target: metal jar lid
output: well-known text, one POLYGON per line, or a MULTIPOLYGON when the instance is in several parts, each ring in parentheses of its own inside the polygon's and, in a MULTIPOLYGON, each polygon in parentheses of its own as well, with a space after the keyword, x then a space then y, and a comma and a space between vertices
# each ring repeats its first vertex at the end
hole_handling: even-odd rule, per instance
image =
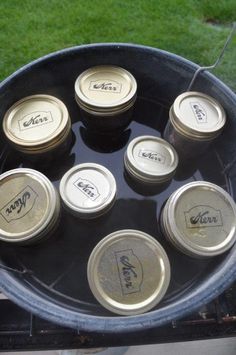
POLYGON ((174 102, 170 110, 170 120, 176 130, 183 134, 183 135, 192 139, 199 140, 209 140, 214 138, 219 135, 226 121, 226 117, 225 112, 222 106, 216 100, 209 96, 205 94, 198 92, 185 92, 177 97, 174 102))
POLYGON ((161 221, 164 233, 171 243, 184 253, 191 256, 200 257, 208 257, 220 254, 232 247, 236 240, 236 207, 235 203, 229 194, 220 187, 210 182, 196 181, 183 186, 173 193, 169 198, 162 212, 161 221))
POLYGON ((122 230, 112 233, 101 240, 91 253, 88 263, 87 274, 88 279, 91 290, 96 299, 106 308, 115 313, 123 315, 133 315, 143 313, 149 310, 158 304, 165 294, 169 285, 170 279, 170 266, 168 258, 164 249, 153 237, 143 232, 136 230, 122 230))
POLYGON ((94 218, 103 214, 109 210, 115 202, 116 192, 116 182, 114 177, 108 169, 101 165, 93 163, 84 163, 76 166, 67 171, 60 181, 60 194, 66 208, 76 216, 82 218, 94 218))
POLYGON ((25 244, 34 242, 46 236, 54 226, 58 220, 60 208, 60 201, 57 192, 48 178, 41 173, 33 169, 19 168, 4 173, 0 175, 0 240, 13 243, 25 244))
POLYGON ((108 115, 118 113, 125 111, 132 106, 136 98, 137 84, 135 79, 131 73, 120 67, 108 65, 97 66, 90 68, 79 75, 75 83, 75 97, 78 105, 86 111, 96 115, 108 115))
POLYGON ((3 120, 3 130, 9 142, 18 150, 24 153, 33 154, 46 152, 56 147, 65 141, 71 130, 71 122, 68 111, 64 103, 55 97, 48 95, 40 95, 27 96, 15 103, 6 113, 3 120))
POLYGON ((139 136, 131 141, 128 146, 124 158, 124 164, 127 171, 131 176, 142 182, 147 183, 161 183, 167 181, 172 178, 174 174, 178 164, 178 156, 174 148, 166 141, 158 137, 152 136, 139 136))

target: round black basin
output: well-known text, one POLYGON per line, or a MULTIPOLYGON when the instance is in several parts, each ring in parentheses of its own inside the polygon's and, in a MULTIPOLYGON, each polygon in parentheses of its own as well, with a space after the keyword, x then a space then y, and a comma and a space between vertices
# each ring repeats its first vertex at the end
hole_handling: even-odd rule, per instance
POLYGON ((134 138, 140 135, 154 135, 161 136, 168 118, 168 111, 176 96, 185 91, 198 66, 176 55, 152 48, 127 44, 96 44, 71 48, 54 53, 33 62, 17 71, 0 85, 0 117, 2 121, 5 112, 16 101, 26 96, 41 93, 56 96, 66 104, 72 119, 73 141, 68 154, 56 158, 51 162, 30 162, 10 150, 4 142, 2 128, 0 132, 0 172, 19 167, 30 167, 43 172, 58 187, 60 179, 67 170, 77 164, 87 162, 102 164, 108 168, 116 178, 118 190, 116 203, 113 208, 106 216, 90 221, 80 221, 63 210, 60 227, 52 238, 37 246, 23 247, 0 244, 0 264, 14 271, 0 269, 0 289, 13 301, 28 310, 51 321, 80 330, 108 333, 123 333, 155 327, 179 318, 207 303, 219 294, 236 279, 236 246, 223 255, 207 260, 195 260, 180 253, 167 243, 160 230, 159 219, 162 206, 171 193, 185 183, 196 180, 210 181, 224 187, 234 198, 236 190, 236 140, 236 97, 231 90, 211 74, 205 73, 199 76, 193 89, 213 96, 225 108, 227 115, 227 123, 223 133, 212 147, 200 159, 191 162, 178 170, 176 176, 169 184, 158 190, 143 189, 135 185, 124 172, 123 157, 128 143, 134 138), (151 311, 143 315, 123 317, 116 316, 103 308, 94 298, 89 288, 86 273, 88 258, 95 245, 105 236, 119 229, 138 229, 150 234, 162 244, 170 259, 172 276, 170 286, 164 299, 151 311), (74 98, 74 82, 81 72, 92 66, 103 64, 118 65, 128 70, 135 76, 138 86, 138 98, 135 106, 133 123, 119 136, 100 139, 97 135, 86 130, 81 123, 79 109, 74 98))

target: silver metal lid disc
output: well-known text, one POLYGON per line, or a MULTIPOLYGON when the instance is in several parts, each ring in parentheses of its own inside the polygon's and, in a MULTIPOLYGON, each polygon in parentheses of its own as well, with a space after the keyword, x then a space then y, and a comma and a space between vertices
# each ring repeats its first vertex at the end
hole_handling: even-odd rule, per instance
POLYGON ((93 113, 99 114, 120 112, 129 107, 136 98, 137 84, 133 75, 126 70, 120 67, 108 65, 104 65, 100 66, 97 66, 90 68, 82 73, 77 79, 75 83, 75 95, 77 103, 85 110, 95 112, 93 113))
POLYGON ((168 258, 162 246, 151 236, 143 232, 135 230, 122 230, 113 233, 104 238, 100 242, 94 249, 89 259, 87 273, 90 287, 96 299, 107 309, 115 313, 123 315, 133 315, 145 312, 157 305, 164 296, 167 290, 170 280, 170 266, 168 258))
POLYGON ((175 150, 169 143, 162 139, 158 137, 152 136, 139 136, 131 141, 128 146, 124 159, 124 163, 127 171, 135 178, 140 181, 146 183, 159 183, 167 181, 173 176, 178 165, 178 156, 175 150))
POLYGON ((59 144, 65 139, 64 136, 69 134, 71 127, 71 122, 68 111, 64 103, 55 97, 48 95, 40 95, 27 96, 15 103, 6 113, 3 120, 3 129, 6 136, 9 141, 13 146, 20 151, 28 153, 32 150, 35 153, 43 152, 51 149, 59 144))
POLYGON ((164 209, 162 217, 164 221, 163 225, 167 232, 168 239, 181 250, 187 254, 194 256, 207 257, 214 256, 222 253, 229 249, 236 242, 236 207, 234 201, 228 193, 220 187, 209 182, 197 181, 185 185, 180 188, 170 196, 164 209))
POLYGON ((174 102, 170 110, 170 119, 175 128, 183 134, 193 139, 202 140, 206 140, 217 137, 221 131, 226 121, 226 117, 225 112, 222 106, 213 98, 203 93, 197 92, 185 92, 177 97, 174 102))
POLYGON ((60 194, 66 208, 77 217, 84 218, 95 218, 108 211, 112 206, 115 200, 116 192, 116 182, 114 177, 108 169, 101 165, 93 163, 84 163, 76 166, 67 171, 60 182, 60 194))
POLYGON ((58 217, 59 211, 59 201, 57 197, 57 194, 53 186, 46 176, 33 169, 20 168, 18 169, 14 169, 0 175, 0 239, 7 242, 24 243, 33 241, 35 239, 41 239, 41 234, 45 234, 45 230, 50 229, 51 224, 55 224, 55 218, 58 217))

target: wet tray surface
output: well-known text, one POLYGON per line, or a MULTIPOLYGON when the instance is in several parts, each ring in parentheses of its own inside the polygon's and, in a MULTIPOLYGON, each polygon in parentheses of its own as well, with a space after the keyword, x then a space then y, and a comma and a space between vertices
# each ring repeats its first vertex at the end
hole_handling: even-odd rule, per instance
MULTIPOLYGON (((30 284, 58 301, 67 303, 71 307, 84 309, 95 314, 107 314, 108 312, 98 305, 94 300, 88 286, 86 273, 88 258, 93 248, 102 238, 116 230, 125 229, 136 229, 146 232, 153 236, 163 245, 169 256, 172 274, 170 287, 165 298, 165 302, 171 302, 174 298, 179 297, 180 293, 193 285, 200 276, 206 272, 208 268, 212 268, 219 260, 207 261, 202 261, 191 259, 176 251, 166 242, 159 229, 158 222, 161 209, 166 199, 179 187, 188 182, 199 180, 211 181, 225 188, 227 182, 223 175, 218 174, 223 168, 212 150, 200 163, 193 164, 192 170, 179 171, 169 186, 164 186, 162 192, 147 188, 141 189, 124 173, 123 158, 128 142, 139 135, 160 135, 158 124, 165 122, 169 112, 157 104, 153 104, 149 112, 141 112, 144 117, 149 116, 150 126, 156 126, 156 130, 141 122, 143 117, 139 117, 141 110, 137 109, 134 116, 139 122, 134 121, 120 138, 107 138, 107 142, 89 134, 80 122, 74 122, 73 127, 74 138, 71 152, 62 159, 53 161, 52 167, 38 163, 31 163, 16 157, 15 153, 9 153, 3 158, 1 167, 3 172, 18 167, 38 169, 42 172, 58 187, 61 178, 68 169, 78 164, 86 162, 94 162, 106 166, 115 176, 117 183, 117 200, 111 211, 98 219, 83 221, 70 215, 67 211, 63 210, 60 227, 55 237, 36 246, 26 247, 5 247, 10 259, 4 258, 6 265, 12 265, 12 255, 15 255, 14 266, 18 269, 33 270, 32 274, 25 276, 30 284)), ((145 99, 140 99, 136 106, 145 106, 145 99)))

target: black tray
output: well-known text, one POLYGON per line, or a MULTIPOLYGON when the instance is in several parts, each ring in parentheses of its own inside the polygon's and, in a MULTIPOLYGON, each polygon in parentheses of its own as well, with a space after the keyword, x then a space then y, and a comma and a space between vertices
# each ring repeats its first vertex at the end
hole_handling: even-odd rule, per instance
POLYGON ((195 260, 180 253, 167 243, 159 228, 159 218, 161 209, 165 201, 174 190, 186 183, 197 180, 205 180, 218 184, 232 194, 235 186, 233 175, 234 165, 230 165, 235 149, 234 141, 232 135, 236 125, 232 116, 236 99, 231 91, 209 74, 201 75, 195 88, 214 96, 226 109, 229 121, 224 133, 215 146, 199 159, 179 168, 174 179, 167 185, 155 190, 138 186, 124 173, 123 158, 128 143, 134 138, 140 135, 161 135, 168 118, 168 110, 174 98, 185 90, 195 68, 193 64, 168 53, 141 46, 108 44, 77 47, 48 56, 27 66, 2 83, 0 91, 1 118, 7 108, 17 100, 28 95, 43 93, 56 96, 66 104, 73 122, 73 140, 70 151, 66 154, 55 159, 50 163, 33 163, 21 158, 1 142, 1 153, 0 162, 1 172, 18 167, 26 167, 36 169, 43 173, 58 187, 60 179, 67 170, 77 164, 87 162, 99 163, 108 168, 116 178, 118 191, 116 203, 110 212, 96 220, 80 221, 62 209, 61 224, 53 237, 37 246, 23 247, 11 246, 1 243, 0 262, 5 266, 16 271, 0 271, 0 288, 13 300, 30 311, 55 322, 82 330, 109 332, 127 332, 159 325, 180 317, 212 299, 230 284, 235 279, 236 263, 236 248, 221 256, 206 260, 195 260), (140 316, 126 317, 118 317, 109 312, 97 303, 89 289, 86 273, 88 257, 96 244, 108 234, 121 229, 137 229, 148 233, 157 239, 164 247, 169 257, 171 265, 171 282, 167 293, 162 302, 152 311, 140 316), (121 136, 102 139, 86 130, 79 120, 80 112, 74 98, 74 81, 81 72, 91 66, 99 64, 110 64, 119 65, 130 71, 136 77, 138 84, 138 96, 134 112, 134 120, 121 136))

